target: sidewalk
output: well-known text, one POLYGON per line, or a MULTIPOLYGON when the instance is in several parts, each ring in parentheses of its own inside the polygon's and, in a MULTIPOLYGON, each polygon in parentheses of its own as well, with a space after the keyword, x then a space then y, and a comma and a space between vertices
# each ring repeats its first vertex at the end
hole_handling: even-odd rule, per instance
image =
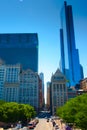
POLYGON ((62 124, 60 120, 55 120, 56 124, 58 124, 58 125, 60 129, 61 130, 65 130, 65 126, 66 126, 63 122, 62 124))
MULTIPOLYGON (((65 129, 66 125, 65 123, 61 123, 61 121, 59 120, 55 120, 56 124, 58 124, 58 125, 60 129, 61 130, 67 130, 65 129)), ((80 130, 82 129, 72 128, 72 130, 80 130)))

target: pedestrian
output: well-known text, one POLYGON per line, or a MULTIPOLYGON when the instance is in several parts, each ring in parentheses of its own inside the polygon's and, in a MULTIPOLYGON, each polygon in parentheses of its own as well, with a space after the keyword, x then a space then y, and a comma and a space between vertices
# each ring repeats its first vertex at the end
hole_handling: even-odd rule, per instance
POLYGON ((73 130, 68 126, 66 126, 66 130, 73 130))
POLYGON ((53 122, 53 127, 54 127, 56 123, 55 122, 54 120, 53 122))
POLYGON ((11 124, 11 128, 13 128, 13 124, 11 124))

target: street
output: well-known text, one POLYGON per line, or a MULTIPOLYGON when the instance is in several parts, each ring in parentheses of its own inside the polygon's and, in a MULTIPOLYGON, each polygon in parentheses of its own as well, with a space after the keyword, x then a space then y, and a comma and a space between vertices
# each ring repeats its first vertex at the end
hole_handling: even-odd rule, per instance
MULTIPOLYGON (((33 130, 54 130, 52 124, 53 123, 49 121, 48 123, 47 120, 47 119, 42 118, 38 120, 40 121, 39 122, 34 129, 30 129, 33 130)), ((19 129, 14 128, 10 128, 7 130, 17 130, 19 129)), ((27 129, 27 127, 24 127, 19 130, 28 130, 27 129)), ((3 130, 3 128, 0 128, 0 130, 3 130)))
POLYGON ((34 130, 53 130, 52 122, 47 122, 47 119, 39 119, 39 123, 37 125, 34 130))
MULTIPOLYGON (((55 127, 53 127, 53 123, 52 123, 53 121, 51 120, 51 118, 47 121, 48 118, 38 118, 39 119, 39 123, 34 127, 34 129, 31 129, 31 130, 65 130, 65 124, 63 123, 61 124, 61 121, 57 119, 57 120, 55 120, 56 125, 58 125, 59 129, 58 128, 57 129, 55 129, 55 127)), ((24 127, 19 129, 16 127, 15 128, 9 128, 9 129, 7 129, 7 130, 30 130, 30 129, 27 128, 27 126, 24 127)), ((3 128, 0 128, 0 130, 4 130, 3 128)), ((6 129, 5 130, 6 130, 6 129)))

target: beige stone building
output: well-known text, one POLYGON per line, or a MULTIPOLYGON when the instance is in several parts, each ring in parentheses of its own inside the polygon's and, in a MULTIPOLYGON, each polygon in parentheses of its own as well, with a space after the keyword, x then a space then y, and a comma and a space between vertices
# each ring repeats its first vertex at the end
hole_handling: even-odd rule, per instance
POLYGON ((59 69, 56 70, 58 71, 54 72, 56 73, 52 75, 51 80, 51 97, 52 101, 51 105, 52 109, 52 113, 54 116, 56 112, 56 108, 57 108, 64 105, 67 100, 68 97, 67 94, 66 80, 65 76, 61 73, 59 69))

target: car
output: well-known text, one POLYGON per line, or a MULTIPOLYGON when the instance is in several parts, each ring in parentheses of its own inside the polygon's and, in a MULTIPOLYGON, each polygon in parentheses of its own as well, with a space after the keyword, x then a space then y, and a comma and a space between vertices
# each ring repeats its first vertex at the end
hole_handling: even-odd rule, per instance
POLYGON ((33 129, 34 127, 34 126, 33 122, 32 122, 28 123, 27 129, 28 128, 29 129, 33 129))

